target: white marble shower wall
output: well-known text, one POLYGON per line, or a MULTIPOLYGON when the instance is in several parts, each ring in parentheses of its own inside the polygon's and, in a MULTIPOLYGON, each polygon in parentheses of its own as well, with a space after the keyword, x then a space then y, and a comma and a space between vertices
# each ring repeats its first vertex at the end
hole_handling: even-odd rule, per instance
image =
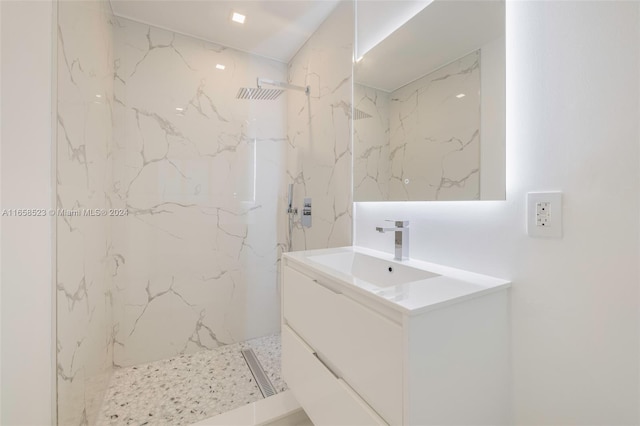
POLYGON ((110 218, 106 216, 73 216, 84 209, 104 209, 110 207, 113 75, 112 16, 107 1, 60 1, 58 5, 57 87, 57 172, 56 181, 58 217, 56 245, 57 349, 57 382, 58 424, 94 424, 109 379, 112 365, 112 328, 111 275, 114 262, 110 232, 110 218))
POLYGON ((293 232, 293 250, 314 249, 350 245, 352 240, 352 177, 351 173, 352 153, 351 148, 352 66, 354 27, 353 3, 348 1, 341 3, 308 40, 289 63, 289 82, 296 85, 311 87, 309 96, 299 92, 290 92, 288 100, 288 149, 287 172, 289 182, 294 182, 294 203, 301 210, 304 196, 312 198, 312 228, 303 228, 298 221, 293 232))
POLYGON ((127 366, 197 351, 273 333, 279 331, 279 306, 276 275, 279 246, 277 214, 282 212, 286 154, 286 93, 274 101, 252 101, 235 99, 240 87, 255 87, 257 77, 286 81, 286 64, 262 58, 118 17, 115 32, 115 59, 114 206, 128 208, 128 216, 114 223, 113 253, 119 259, 114 278, 115 327, 114 364, 127 366))

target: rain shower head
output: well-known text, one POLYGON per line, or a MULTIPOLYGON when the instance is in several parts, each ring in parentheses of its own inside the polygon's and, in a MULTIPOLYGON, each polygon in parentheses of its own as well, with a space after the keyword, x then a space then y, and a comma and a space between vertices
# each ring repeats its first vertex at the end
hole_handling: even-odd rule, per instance
POLYGON ((275 100, 283 93, 285 89, 303 91, 307 96, 310 92, 310 87, 308 86, 304 87, 282 82, 260 78, 257 78, 257 88, 240 88, 236 97, 237 99, 260 100, 275 100), (271 89, 263 88, 262 85, 276 86, 276 89, 271 89))
POLYGON ((354 108, 353 113, 353 120, 358 120, 363 119, 370 118, 373 116, 357 108, 354 108))
POLYGON ((237 99, 256 100, 274 100, 278 98, 284 91, 283 89, 276 89, 254 88, 240 88, 238 92, 236 97, 237 99))

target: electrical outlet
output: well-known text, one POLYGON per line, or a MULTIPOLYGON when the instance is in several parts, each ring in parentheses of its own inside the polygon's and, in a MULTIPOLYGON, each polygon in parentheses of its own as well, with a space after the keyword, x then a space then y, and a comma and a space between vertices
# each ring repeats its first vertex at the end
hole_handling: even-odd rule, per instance
POLYGON ((554 238, 562 238, 562 192, 537 192, 537 193, 527 193, 527 231, 529 235, 533 237, 554 238))
POLYGON ((550 202, 537 202, 536 205, 536 225, 541 227, 550 226, 550 202))

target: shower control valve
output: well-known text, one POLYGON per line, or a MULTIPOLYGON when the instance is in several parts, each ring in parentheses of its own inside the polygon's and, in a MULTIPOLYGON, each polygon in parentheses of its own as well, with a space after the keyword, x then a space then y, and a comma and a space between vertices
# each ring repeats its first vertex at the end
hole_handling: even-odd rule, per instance
POLYGON ((312 205, 311 198, 304 198, 304 202, 302 212, 302 217, 301 219, 303 228, 304 227, 311 227, 312 223, 312 205))

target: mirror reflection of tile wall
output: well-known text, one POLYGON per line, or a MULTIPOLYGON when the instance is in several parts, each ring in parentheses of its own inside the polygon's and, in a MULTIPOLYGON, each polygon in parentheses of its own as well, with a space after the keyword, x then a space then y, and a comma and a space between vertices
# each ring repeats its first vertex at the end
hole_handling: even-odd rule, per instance
POLYGON ((354 188, 354 201, 386 201, 389 197, 390 164, 389 160, 390 140, 390 118, 389 113, 390 93, 355 83, 354 91, 353 137, 354 149, 353 170, 354 188))
POLYGON ((477 50, 442 67, 390 93, 357 84, 355 85, 354 138, 356 157, 354 161, 354 181, 356 201, 454 200, 471 200, 480 199, 480 60, 481 52, 477 50))

